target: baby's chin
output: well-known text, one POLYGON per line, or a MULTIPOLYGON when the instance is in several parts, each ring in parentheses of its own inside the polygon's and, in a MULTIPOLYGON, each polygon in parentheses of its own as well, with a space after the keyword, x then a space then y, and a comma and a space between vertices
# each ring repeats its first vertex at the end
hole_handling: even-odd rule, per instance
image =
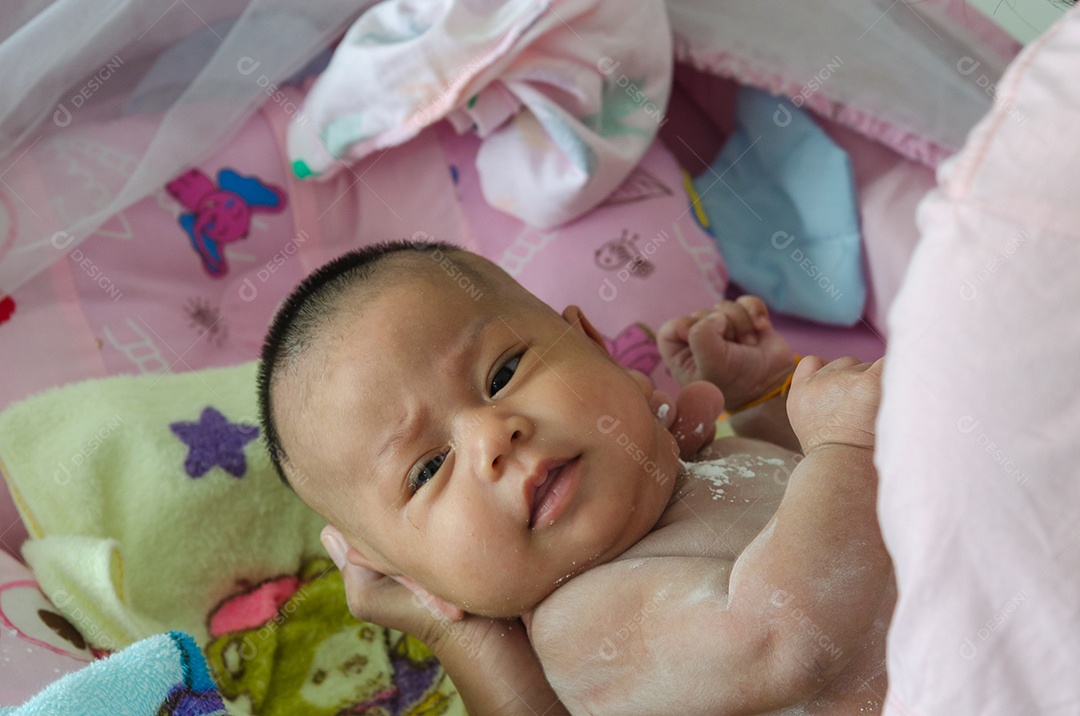
POLYGON ((495 619, 514 619, 533 612, 537 608, 570 579, 586 570, 580 569, 560 579, 553 580, 550 585, 535 588, 524 594, 519 592, 511 594, 486 594, 484 599, 470 600, 468 604, 457 604, 462 609, 468 613, 495 619))

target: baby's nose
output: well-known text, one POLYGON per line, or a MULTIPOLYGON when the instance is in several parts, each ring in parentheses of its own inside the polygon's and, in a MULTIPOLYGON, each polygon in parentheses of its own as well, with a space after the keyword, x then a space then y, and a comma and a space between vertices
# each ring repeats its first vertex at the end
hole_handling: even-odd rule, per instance
POLYGON ((515 453, 526 442, 532 433, 532 427, 528 420, 518 414, 504 415, 489 415, 476 430, 476 437, 478 448, 478 473, 484 479, 492 481, 500 479, 509 467, 516 460, 515 453))

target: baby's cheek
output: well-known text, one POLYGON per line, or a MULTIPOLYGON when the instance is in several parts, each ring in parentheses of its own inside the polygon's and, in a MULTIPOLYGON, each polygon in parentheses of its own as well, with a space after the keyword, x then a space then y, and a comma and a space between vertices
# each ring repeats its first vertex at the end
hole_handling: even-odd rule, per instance
POLYGON ((584 380, 574 389, 580 398, 574 401, 575 405, 571 416, 578 416, 578 420, 587 419, 589 429, 596 429, 603 433, 610 433, 612 424, 618 426, 614 434, 634 430, 637 422, 636 402, 626 399, 631 396, 636 396, 645 401, 628 375, 625 382, 606 379, 595 379, 590 382, 584 380))

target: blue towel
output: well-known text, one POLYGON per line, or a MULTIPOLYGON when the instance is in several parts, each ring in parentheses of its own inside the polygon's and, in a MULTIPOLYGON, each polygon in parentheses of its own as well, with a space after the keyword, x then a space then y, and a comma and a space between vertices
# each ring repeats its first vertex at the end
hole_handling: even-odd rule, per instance
POLYGON ((832 142, 808 115, 788 101, 754 88, 742 87, 738 94, 735 130, 708 171, 692 180, 708 222, 707 230, 714 236, 734 282, 781 312, 832 324, 853 325, 862 315, 866 296, 857 205, 852 171, 847 153, 832 142))
POLYGON ((170 716, 219 716, 227 713, 217 688, 209 675, 202 655, 191 637, 181 632, 170 632, 149 637, 66 676, 51 684, 20 707, 0 708, 0 716, 170 716))

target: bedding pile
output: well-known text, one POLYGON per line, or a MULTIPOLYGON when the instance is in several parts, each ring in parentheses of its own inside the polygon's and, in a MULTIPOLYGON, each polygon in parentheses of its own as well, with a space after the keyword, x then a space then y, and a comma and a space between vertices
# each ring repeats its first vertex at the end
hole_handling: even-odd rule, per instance
POLYGON ((434 123, 447 119, 459 132, 472 131, 482 139, 475 161, 485 202, 534 226, 549 228, 569 222, 600 203, 627 178, 656 136, 670 92, 672 63, 671 32, 662 0, 640 0, 629 14, 620 4, 595 0, 572 0, 551 4, 520 0, 498 3, 440 1, 419 4, 405 0, 390 0, 374 7, 349 28, 326 69, 313 84, 299 113, 291 120, 287 146, 293 170, 299 178, 323 176, 384 148, 400 145, 434 123))

